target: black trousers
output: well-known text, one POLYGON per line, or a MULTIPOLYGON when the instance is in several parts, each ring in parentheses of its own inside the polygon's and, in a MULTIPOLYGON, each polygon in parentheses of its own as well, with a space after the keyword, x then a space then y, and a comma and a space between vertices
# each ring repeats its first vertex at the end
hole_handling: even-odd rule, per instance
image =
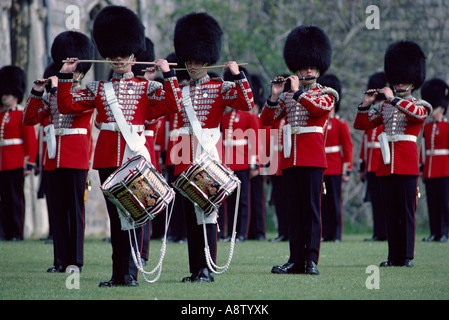
POLYGON ((226 227, 228 236, 232 236, 233 227, 235 212, 235 208, 238 204, 238 211, 237 224, 236 228, 237 236, 246 239, 248 234, 249 222, 249 201, 250 197, 249 188, 249 169, 244 170, 238 170, 234 171, 235 174, 239 179, 241 183, 240 187, 240 191, 239 204, 236 203, 237 195, 237 190, 230 195, 226 200, 226 209, 227 225, 226 227))
MULTIPOLYGON (((115 205, 105 196, 106 204, 110 222, 110 231, 112 250, 112 276, 111 280, 122 281, 125 275, 131 275, 137 279, 138 274, 138 270, 132 257, 128 231, 121 230, 121 224, 118 211, 115 205)), ((113 167, 111 168, 106 168, 98 169, 99 176, 101 184, 118 168, 113 167)), ((138 248, 133 249, 141 251, 143 239, 143 226, 135 229, 138 248)), ((132 239, 134 238, 133 232, 131 229, 132 239)), ((134 240, 133 241, 133 248, 135 244, 134 240)))
POLYGON ((290 251, 290 257, 288 262, 301 264, 305 261, 311 260, 318 264, 321 239, 321 219, 320 212, 323 175, 324 169, 316 167, 293 167, 282 170, 282 174, 284 183, 284 189, 287 201, 288 223, 288 227, 290 251))
MULTIPOLYGON (((172 214, 170 222, 169 235, 174 241, 183 240, 186 238, 186 228, 185 217, 183 209, 184 200, 184 196, 174 189, 175 193, 175 197, 173 207, 172 214)), ((167 168, 167 181, 171 186, 173 182, 175 182, 179 175, 174 176, 174 166, 170 164, 167 168)))
POLYGON ((381 189, 379 179, 375 172, 368 172, 366 176, 367 178, 367 192, 372 206, 373 222, 373 237, 376 237, 380 239, 387 239, 387 227, 386 214, 383 208, 383 202, 381 196, 381 189))
POLYGON ((23 167, 19 169, 0 171, 0 220, 1 228, 3 231, 3 237, 7 240, 15 239, 18 240, 23 240, 24 236, 24 220, 25 208, 24 185, 24 172, 23 167))
POLYGON ((54 255, 54 265, 66 267, 70 265, 82 266, 84 263, 84 246, 85 212, 84 199, 87 174, 87 170, 79 169, 60 168, 46 172, 46 182, 48 187, 46 191, 47 201, 49 208, 49 213, 50 225, 52 226, 54 255))
POLYGON ((264 238, 266 233, 266 225, 264 195, 264 177, 260 174, 250 179, 250 200, 249 209, 250 215, 249 224, 248 239, 255 239, 264 238))
POLYGON ((322 229, 322 239, 333 241, 342 239, 342 235, 343 221, 341 205, 342 175, 324 175, 324 181, 326 189, 326 194, 322 194, 322 205, 321 209, 322 229))
POLYGON ((272 189, 271 196, 271 200, 274 204, 276 213, 278 230, 278 236, 288 239, 288 232, 287 209, 287 201, 286 196, 284 191, 283 180, 283 176, 276 176, 271 176, 272 189))
POLYGON ((415 228, 415 211, 417 188, 417 181, 418 177, 414 175, 399 175, 394 174, 386 176, 381 176, 380 178, 382 197, 387 218, 388 258, 389 261, 395 261, 414 258, 415 228))
POLYGON ((428 207, 430 230, 431 235, 438 239, 442 236, 448 236, 449 226, 449 177, 443 177, 439 178, 428 178, 425 180, 427 203, 428 207))
MULTIPOLYGON (((202 224, 198 225, 195 211, 193 203, 188 199, 184 197, 184 202, 183 206, 185 215, 189 260, 189 267, 191 274, 196 273, 203 268, 208 268, 204 250, 205 246, 203 226, 202 224)), ((212 260, 216 263, 217 243, 217 224, 206 224, 206 235, 212 260)))

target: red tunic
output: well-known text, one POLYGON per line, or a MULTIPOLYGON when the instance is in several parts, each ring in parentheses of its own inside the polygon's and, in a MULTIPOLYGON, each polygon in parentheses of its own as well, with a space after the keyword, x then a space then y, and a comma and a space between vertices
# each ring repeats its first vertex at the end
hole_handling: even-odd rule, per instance
POLYGON ((324 129, 329 113, 334 107, 334 103, 338 97, 338 93, 333 89, 316 84, 311 85, 296 92, 289 91, 281 94, 277 103, 266 102, 261 116, 262 124, 267 125, 272 125, 278 120, 285 116, 287 124, 292 126, 292 128, 302 128, 319 130, 322 132, 312 132, 297 134, 292 134, 292 147, 290 157, 285 159, 282 163, 281 169, 297 166, 307 166, 327 168, 326 156, 324 146, 324 129))
MULTIPOLYGON (((238 75, 234 76, 234 82, 228 81, 224 81, 218 78, 212 79, 207 75, 196 81, 191 80, 189 85, 192 104, 199 122, 203 129, 214 129, 218 130, 226 107, 246 111, 251 110, 254 106, 253 93, 243 72, 238 75)), ((171 161, 175 164, 175 175, 179 174, 188 168, 193 159, 192 154, 195 155, 197 146, 196 139, 192 140, 191 126, 183 105, 178 120, 181 129, 177 144, 170 152, 171 161)), ((216 145, 221 160, 223 145, 221 139, 216 145)))
POLYGON ((56 133, 56 155, 54 159, 49 159, 47 151, 43 162, 44 170, 53 170, 57 168, 89 169, 90 165, 92 146, 93 142, 91 137, 93 109, 75 114, 60 114, 58 110, 56 96, 52 94, 47 94, 43 97, 43 93, 33 90, 28 98, 23 120, 24 124, 31 126, 48 121, 48 123, 54 125, 56 133), (62 134, 64 129, 84 129, 83 133, 75 134, 62 134))
POLYGON ((353 165, 353 144, 348 123, 342 120, 336 115, 333 117, 329 118, 327 129, 327 133, 325 147, 326 156, 328 167, 324 172, 325 175, 339 175, 343 174, 347 175, 351 172, 353 165))
POLYGON ((383 130, 393 141, 389 142, 391 161, 389 164, 385 164, 382 157, 380 158, 376 175, 383 176, 392 174, 413 175, 419 175, 418 160, 418 153, 416 141, 408 141, 400 140, 401 136, 417 137, 423 124, 431 109, 430 104, 423 100, 419 100, 412 97, 408 97, 404 99, 395 97, 392 102, 386 101, 374 106, 373 109, 359 107, 353 128, 362 130, 371 129, 383 124, 383 130))
POLYGON ((383 131, 383 126, 381 126, 371 129, 365 130, 362 141, 359 157, 361 162, 362 160, 365 164, 365 172, 376 172, 379 161, 382 157, 381 154, 380 145, 378 139, 379 134, 383 131))
POLYGON ((449 123, 446 117, 440 121, 433 121, 426 124, 425 123, 423 133, 424 145, 422 155, 425 155, 425 159, 423 171, 423 178, 430 178, 449 177, 449 123))
POLYGON ((34 165, 38 151, 38 147, 36 133, 34 127, 26 126, 22 121, 24 112, 22 107, 18 106, 10 109, 4 109, 0 111, 0 171, 13 170, 21 168, 25 168, 27 164, 34 165))
POLYGON ((253 114, 245 111, 234 110, 224 114, 221 124, 221 130, 223 134, 224 152, 224 163, 232 170, 242 170, 249 169, 251 165, 256 165, 257 161, 258 124, 253 114))
MULTIPOLYGON (((102 128, 97 141, 94 158, 93 168, 99 168, 118 167, 122 164, 122 160, 125 148, 125 140, 120 132, 102 129, 117 124, 105 97, 104 81, 91 82, 87 84, 87 89, 75 94, 69 93, 72 82, 72 74, 59 73, 59 77, 57 99, 59 111, 64 114, 89 110, 95 108, 97 109, 96 126, 102 128)), ((139 131, 143 134, 145 120, 150 120, 158 118, 168 113, 179 112, 181 104, 181 95, 174 71, 164 74, 164 85, 154 81, 150 81, 140 78, 135 78, 132 72, 121 75, 114 73, 112 81, 113 87, 125 118, 129 125, 135 125, 140 127, 139 131)))

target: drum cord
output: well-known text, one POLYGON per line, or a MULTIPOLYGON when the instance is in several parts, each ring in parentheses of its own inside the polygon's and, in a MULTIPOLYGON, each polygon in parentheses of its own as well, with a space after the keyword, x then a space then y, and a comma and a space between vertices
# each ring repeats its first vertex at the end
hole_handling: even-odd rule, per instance
MULTIPOLYGON (((131 231, 128 229, 129 239, 131 248, 131 252, 134 262, 138 269, 138 270, 142 272, 142 276, 146 282, 151 283, 155 283, 159 278, 161 274, 162 268, 162 263, 165 256, 166 251, 167 239, 167 235, 171 218, 172 213, 174 206, 175 199, 173 199, 169 214, 168 210, 168 206, 166 209, 165 226, 165 231, 163 239, 158 263, 153 270, 149 271, 145 271, 143 267, 140 253, 138 250, 134 250, 132 243, 131 235, 131 231), (158 271, 157 275, 153 280, 149 280, 146 276, 148 274, 152 274, 156 272, 158 271)), ((135 227, 133 230, 134 235, 135 247, 139 248, 137 241, 137 237, 135 231, 135 227)))
POLYGON ((206 260, 208 266, 211 271, 216 274, 221 274, 226 272, 231 262, 234 250, 235 244, 237 222, 238 212, 240 193, 240 182, 237 187, 237 192, 235 209, 233 227, 232 236, 230 242, 230 249, 228 259, 225 265, 221 267, 216 265, 213 260, 211 256, 207 238, 206 225, 203 214, 203 229, 205 245, 205 248, 204 248, 206 260), (218 269, 222 271, 214 270, 218 269))

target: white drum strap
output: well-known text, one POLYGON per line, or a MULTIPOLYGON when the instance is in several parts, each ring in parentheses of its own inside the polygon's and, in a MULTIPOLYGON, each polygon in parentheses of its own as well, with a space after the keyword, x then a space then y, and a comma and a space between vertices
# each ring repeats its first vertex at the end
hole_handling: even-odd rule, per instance
POLYGON ((134 262, 138 269, 142 274, 142 276, 146 282, 151 283, 155 283, 159 278, 161 274, 162 270, 162 264, 166 253, 167 237, 169 226, 170 221, 174 205, 175 199, 172 200, 170 211, 167 205, 165 219, 165 231, 160 251, 159 260, 157 264, 152 271, 145 271, 143 267, 140 253, 139 248, 137 241, 137 237, 135 232, 135 228, 133 228, 134 241, 135 245, 133 246, 131 234, 131 230, 128 229, 131 252, 134 262), (154 279, 148 279, 145 275, 153 275, 156 271, 157 273, 154 279))

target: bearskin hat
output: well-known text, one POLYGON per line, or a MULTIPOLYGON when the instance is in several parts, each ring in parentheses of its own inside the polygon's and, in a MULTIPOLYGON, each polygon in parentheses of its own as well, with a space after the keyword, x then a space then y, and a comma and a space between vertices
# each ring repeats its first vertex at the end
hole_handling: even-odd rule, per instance
MULTIPOLYGON (((137 56, 136 57, 137 61, 147 62, 151 62, 155 60, 155 56, 154 45, 152 41, 147 36, 145 39, 146 50, 137 56)), ((146 65, 140 64, 134 64, 132 68, 132 73, 133 71, 134 75, 139 75, 143 76, 143 74, 142 70, 149 67, 153 67, 155 65, 149 65, 151 64, 146 65)))
POLYGON ((259 111, 261 111, 266 99, 265 98, 265 92, 263 84, 261 79, 259 75, 255 74, 250 74, 251 88, 253 93, 254 99, 254 103, 258 105, 260 107, 259 111))
POLYGON ((304 67, 310 66, 317 67, 322 76, 330 66, 331 63, 332 49, 330 41, 328 37, 324 31, 318 27, 314 26, 300 26, 293 29, 289 34, 285 42, 283 55, 288 68, 293 72, 296 72, 304 67))
POLYGON ((336 75, 332 74, 325 74, 327 75, 320 76, 317 80, 318 83, 326 87, 329 87, 333 89, 338 93, 339 97, 338 101, 335 102, 335 106, 334 107, 335 113, 337 113, 339 109, 340 105, 342 88, 342 85, 340 80, 336 75))
MULTIPOLYGON (((386 77, 384 72, 378 72, 371 75, 368 80, 367 88, 368 90, 373 89, 379 89, 383 88, 387 86, 387 82, 386 77)), ((380 93, 376 96, 376 100, 385 100, 386 98, 384 94, 380 93)))
POLYGON ((132 11, 126 7, 112 5, 104 8, 99 12, 95 18, 93 25, 93 38, 96 46, 102 58, 121 57, 129 56, 133 53, 136 57, 146 50, 145 43, 145 28, 138 16, 132 11))
POLYGON ((433 78, 423 83, 421 90, 421 97, 432 105, 433 108, 441 107, 445 109, 444 113, 446 113, 449 102, 449 88, 448 84, 444 81, 438 78, 433 78))
POLYGON ((424 53, 420 46, 414 42, 410 41, 402 40, 393 43, 389 45, 385 53, 384 62, 384 66, 387 82, 391 85, 402 83, 412 83, 414 86, 414 90, 420 88, 424 81, 426 76, 426 58, 424 53))
POLYGON ((206 62, 213 66, 220 58, 221 52, 221 41, 223 33, 221 28, 217 21, 211 16, 206 13, 191 13, 180 18, 176 23, 174 35, 174 46, 176 55, 180 62, 183 64, 188 61, 197 61, 206 62))
POLYGON ((8 65, 10 66, 5 66, 0 69, 0 97, 4 95, 12 95, 18 98, 18 103, 22 103, 26 88, 26 75, 24 71, 20 68, 16 66, 8 65))
MULTIPOLYGON (((51 49, 51 54, 53 61, 58 69, 61 69, 63 65, 62 61, 69 57, 76 57, 81 60, 89 60, 93 59, 94 55, 94 46, 90 38, 82 33, 74 31, 65 31, 56 36, 53 42, 51 49)), ((85 74, 88 72, 92 64, 93 63, 84 62, 78 64, 77 70, 85 74)))

